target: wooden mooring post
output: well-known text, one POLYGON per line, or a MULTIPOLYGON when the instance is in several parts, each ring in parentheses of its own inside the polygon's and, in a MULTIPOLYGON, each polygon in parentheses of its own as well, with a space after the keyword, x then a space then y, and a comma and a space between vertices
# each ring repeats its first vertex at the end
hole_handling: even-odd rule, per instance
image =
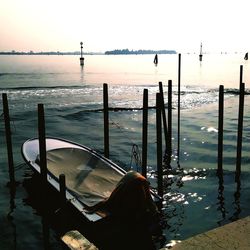
POLYGON ((243 65, 240 65, 240 82, 239 80, 240 84, 243 82, 243 65))
POLYGON ((159 82, 159 90, 161 98, 161 106, 162 116, 162 120, 164 132, 165 143, 165 147, 167 150, 168 146, 168 133, 167 122, 165 108, 164 95, 162 82, 159 82))
POLYGON ((244 106, 245 85, 246 84, 241 82, 240 85, 239 103, 238 120, 238 125, 237 144, 237 151, 236 162, 236 166, 235 181, 238 182, 240 181, 241 167, 242 149, 242 142, 243 124, 244 106))
POLYGON ((46 217, 42 215, 42 221, 41 219, 42 224, 42 228, 43 244, 43 248, 44 250, 48 250, 51 249, 50 242, 50 233, 49 224, 46 217))
POLYGON ((3 111, 5 127, 5 132, 7 148, 8 159, 9 175, 10 183, 9 181, 8 185, 13 186, 17 183, 15 179, 14 166, 13 154, 12 145, 12 138, 10 124, 9 108, 7 94, 3 92, 2 97, 3 107, 3 111))
POLYGON ((104 156, 107 158, 109 158, 109 118, 108 101, 108 84, 104 83, 103 86, 103 103, 104 121, 104 156))
POLYGON ((179 169, 180 167, 180 96, 181 80, 181 54, 179 54, 178 57, 178 116, 177 121, 178 119, 177 134, 177 163, 179 169))
POLYGON ((162 130, 161 111, 161 95, 162 94, 158 93, 156 95, 156 128, 157 146, 157 184, 158 195, 162 197, 163 195, 163 177, 162 158, 162 130))
POLYGON ((46 192, 47 186, 47 166, 46 147, 46 136, 45 125, 44 108, 43 104, 38 104, 38 128, 39 146, 40 165, 40 171, 43 188, 44 192, 46 192))
POLYGON ((142 169, 141 171, 143 176, 147 178, 147 153, 148 135, 148 89, 144 89, 143 96, 143 120, 142 137, 142 169))
POLYGON ((223 179, 223 134, 224 108, 224 87, 225 86, 221 85, 219 87, 219 98, 218 123, 218 157, 217 174, 222 181, 223 179))
POLYGON ((169 164, 171 164, 172 148, 172 80, 168 80, 168 149, 167 147, 168 151, 169 160, 168 158, 169 164))

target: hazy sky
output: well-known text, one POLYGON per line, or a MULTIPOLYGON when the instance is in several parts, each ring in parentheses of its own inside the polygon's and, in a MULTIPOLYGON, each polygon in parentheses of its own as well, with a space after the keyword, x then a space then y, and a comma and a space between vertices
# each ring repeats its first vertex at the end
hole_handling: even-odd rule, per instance
POLYGON ((249 19, 250 15, 249 8, 249 0, 70 0, 44 0, 40 1, 32 0, 0 0, 1 9, 0 14, 0 51, 8 51, 12 50, 21 51, 73 51, 80 50, 80 44, 82 40, 85 52, 128 48, 129 49, 173 49, 179 52, 185 51, 198 52, 202 41, 204 51, 236 51, 243 52, 250 50, 249 19))

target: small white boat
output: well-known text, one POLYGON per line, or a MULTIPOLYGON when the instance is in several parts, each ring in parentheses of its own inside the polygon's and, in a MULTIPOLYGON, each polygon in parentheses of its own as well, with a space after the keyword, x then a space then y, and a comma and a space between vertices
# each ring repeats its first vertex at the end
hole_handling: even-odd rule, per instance
MULTIPOLYGON (((46 145, 47 169, 48 167, 47 178, 48 182, 58 191, 60 191, 59 178, 59 174, 64 174, 66 181, 66 199, 90 221, 95 222, 108 215, 102 212, 104 211, 94 209, 92 208, 98 207, 98 204, 104 203, 112 197, 112 201, 121 204, 118 196, 121 194, 127 198, 122 200, 125 204, 128 200, 128 196, 124 191, 129 189, 124 187, 124 182, 128 182, 132 183, 132 179, 146 179, 138 173, 129 176, 126 171, 108 159, 99 154, 93 150, 85 146, 62 139, 50 137, 46 139, 46 145), (123 187, 117 192, 118 188, 122 183, 123 187)), ((38 173, 40 173, 39 156, 39 140, 35 138, 26 141, 22 146, 22 154, 25 161, 30 167, 38 173)), ((150 197, 143 197, 143 199, 156 199, 160 198, 150 189, 150 197)), ((138 194, 141 192, 135 192, 130 188, 130 193, 138 194)), ((135 186, 138 187, 138 180, 135 186)), ((128 207, 130 208, 132 204, 129 204, 128 207)), ((130 203, 134 203, 132 199, 130 203)), ((144 188, 142 193, 145 193, 144 188)), ((135 201, 138 198, 134 197, 135 201)))

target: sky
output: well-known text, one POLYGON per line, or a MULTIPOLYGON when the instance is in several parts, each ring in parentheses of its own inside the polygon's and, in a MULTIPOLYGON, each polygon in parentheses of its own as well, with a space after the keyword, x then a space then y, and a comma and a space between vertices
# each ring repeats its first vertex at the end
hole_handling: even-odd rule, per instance
POLYGON ((0 14, 0 51, 28 51, 32 50, 36 52, 43 51, 79 51, 81 40, 83 44, 83 52, 104 52, 108 50, 127 48, 131 50, 144 49, 158 50, 163 49, 175 50, 179 52, 199 52, 202 41, 204 53, 217 51, 221 52, 247 52, 250 48, 249 18, 250 16, 248 0, 70 0, 45 0, 41 1, 27 0, 0 0, 1 9, 0 14))

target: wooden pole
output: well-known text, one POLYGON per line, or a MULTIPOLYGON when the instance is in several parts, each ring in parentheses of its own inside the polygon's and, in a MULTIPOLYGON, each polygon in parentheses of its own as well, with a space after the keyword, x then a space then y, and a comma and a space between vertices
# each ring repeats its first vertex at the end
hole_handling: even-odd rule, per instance
POLYGON ((8 160, 9 172, 9 176, 10 182, 8 183, 12 186, 16 183, 15 179, 14 168, 13 154, 12 145, 12 141, 10 123, 9 109, 7 95, 8 94, 4 93, 2 95, 3 106, 3 110, 5 126, 5 132, 7 148, 8 160))
POLYGON ((172 80, 169 80, 168 83, 168 146, 169 144, 168 148, 169 152, 168 150, 169 160, 169 164, 171 163, 172 149, 172 80))
POLYGON ((238 182, 240 181, 241 167, 242 146, 242 142, 243 124, 244 106, 244 100, 245 88, 245 84, 241 82, 240 85, 239 105, 238 120, 238 126, 237 145, 237 152, 236 169, 236 173, 235 178, 236 182, 238 182))
POLYGON ((218 121, 218 158, 217 175, 221 178, 223 178, 223 129, 224 111, 224 87, 225 86, 221 85, 219 87, 219 102, 218 121))
POLYGON ((82 47, 83 43, 81 41, 80 43, 81 47, 81 51, 80 64, 82 67, 84 64, 84 58, 82 54, 83 45, 82 47))
POLYGON ((243 65, 240 65, 240 85, 243 81, 243 65))
POLYGON ((167 151, 168 145, 168 133, 167 122, 165 108, 164 98, 163 87, 162 82, 159 82, 159 90, 161 98, 161 104, 162 118, 164 131, 165 141, 166 152, 169 152, 167 151))
POLYGON ((180 160, 180 93, 181 77, 181 54, 179 54, 178 59, 178 129, 177 134, 178 138, 177 143, 177 163, 179 169, 180 167, 180 162, 179 164, 180 160))
POLYGON ((60 174, 59 177, 60 193, 60 200, 62 207, 66 202, 66 185, 65 176, 64 174, 60 174))
POLYGON ((50 242, 49 237, 50 239, 50 234, 49 225, 47 220, 44 215, 43 217, 42 215, 42 228, 43 238, 43 242, 44 250, 48 250, 51 249, 50 242))
POLYGON ((142 140, 142 175, 145 177, 147 177, 147 153, 148 135, 148 90, 146 89, 144 89, 143 96, 143 123, 142 140))
POLYGON ((158 176, 157 180, 158 188, 158 192, 159 196, 163 197, 163 178, 162 159, 162 133, 161 114, 161 95, 162 94, 158 93, 156 95, 156 127, 157 145, 157 170, 158 176))
POLYGON ((108 102, 108 86, 105 82, 103 85, 103 101, 104 119, 104 156, 108 158, 109 158, 109 119, 108 102))
POLYGON ((38 128, 39 142, 39 146, 40 164, 40 171, 42 183, 44 186, 45 189, 47 185, 47 166, 46 147, 46 136, 45 125, 44 108, 43 104, 38 104, 38 128))

